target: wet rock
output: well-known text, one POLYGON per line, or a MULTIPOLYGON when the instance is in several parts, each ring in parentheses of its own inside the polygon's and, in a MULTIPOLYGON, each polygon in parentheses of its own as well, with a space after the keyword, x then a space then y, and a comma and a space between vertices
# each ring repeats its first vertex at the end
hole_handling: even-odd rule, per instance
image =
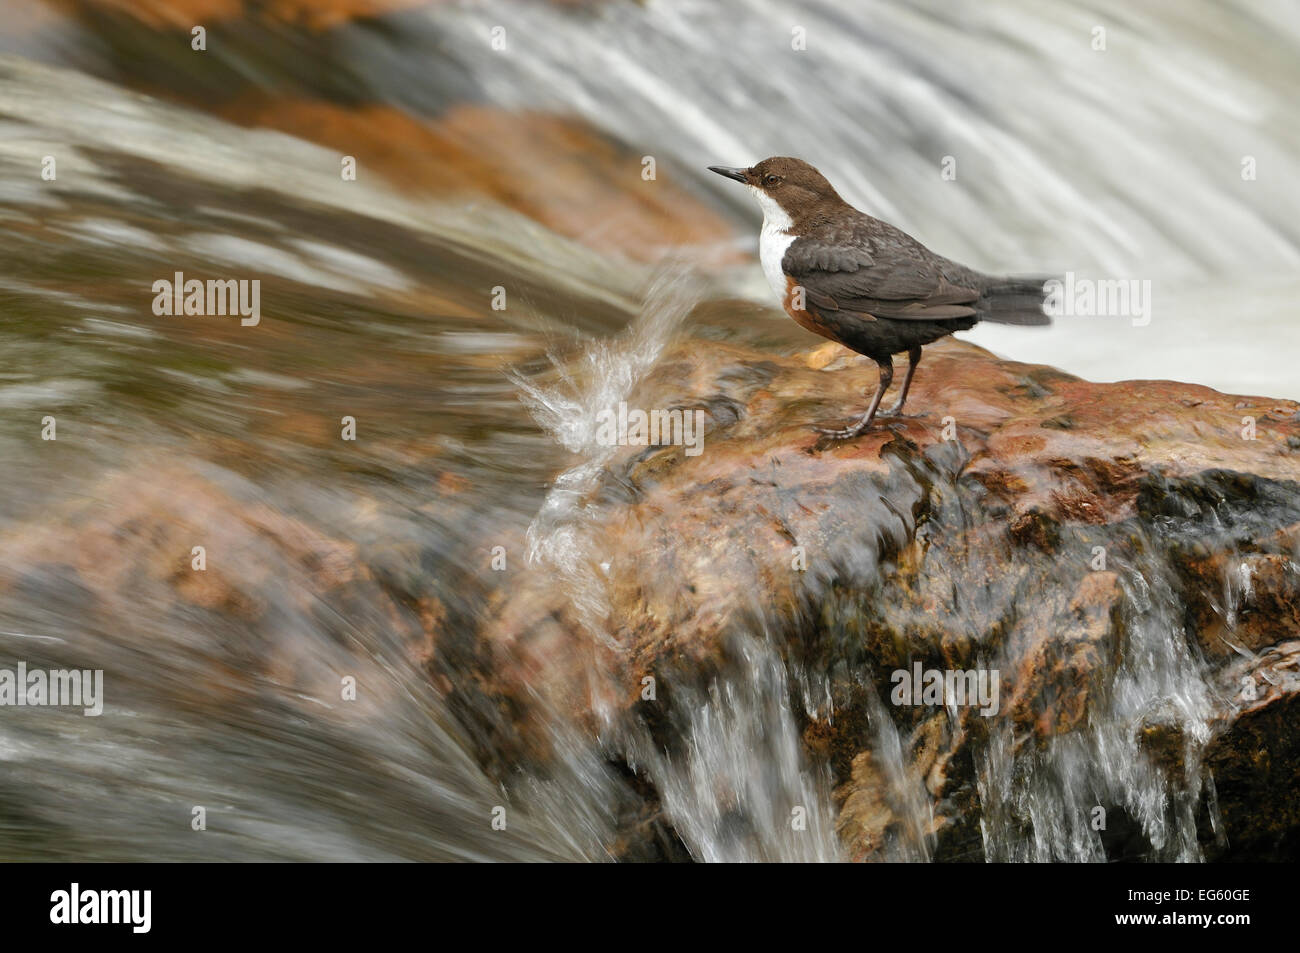
MULTIPOLYGON (((574 512, 584 543, 565 582, 546 564, 526 570, 481 637, 500 661, 492 689, 517 707, 521 756, 545 761, 549 752, 525 726, 537 699, 580 720, 599 707, 671 749, 674 691, 693 692, 730 670, 734 638, 766 639, 779 649, 797 687, 789 697, 809 763, 830 766, 842 851, 853 859, 1001 857, 1016 831, 1042 859, 1249 857, 1294 855, 1297 841, 1296 682, 1274 672, 1300 635, 1296 525, 1300 522, 1300 463, 1285 448, 1300 430, 1290 402, 1223 395, 1195 385, 1148 381, 1096 385, 1047 368, 1001 361, 968 344, 947 341, 926 350, 904 418, 886 419, 856 440, 832 443, 811 430, 858 413, 875 382, 874 366, 832 345, 782 360, 723 345, 667 355, 628 402, 641 407, 727 405, 727 415, 710 414, 703 454, 647 467, 648 448, 624 448, 607 467, 603 487, 574 512), (941 704, 899 704, 891 698, 895 675, 920 669, 998 675, 996 705, 948 693, 941 704), (1239 705, 1223 688, 1231 664, 1261 665, 1272 658, 1259 700, 1239 705), (635 701, 647 673, 661 686, 657 702, 635 701), (597 591, 602 609, 595 622, 574 607, 597 591), (1258 409, 1256 438, 1245 439, 1240 418, 1258 409)), ((664 780, 645 769, 641 780, 653 790, 664 780)))
POLYGON ((1293 860, 1300 849, 1300 800, 1296 796, 1296 785, 1300 772, 1300 734, 1295 730, 1300 717, 1300 642, 1292 640, 1270 648, 1244 664, 1230 666, 1222 675, 1226 695, 1245 707, 1224 714, 1222 726, 1205 753, 1206 764, 1214 779, 1214 790, 1221 812, 1220 835, 1209 849, 1213 859, 1231 859, 1245 856, 1265 860, 1293 860))

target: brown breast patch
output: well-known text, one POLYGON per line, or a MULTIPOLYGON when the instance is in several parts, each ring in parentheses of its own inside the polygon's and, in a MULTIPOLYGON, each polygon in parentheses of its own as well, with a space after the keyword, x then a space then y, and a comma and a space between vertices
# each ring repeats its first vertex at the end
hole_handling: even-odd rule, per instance
POLYGON ((831 340, 839 340, 830 325, 824 320, 815 307, 808 302, 806 292, 800 295, 798 282, 792 276, 786 275, 786 290, 782 304, 786 313, 802 327, 831 340))

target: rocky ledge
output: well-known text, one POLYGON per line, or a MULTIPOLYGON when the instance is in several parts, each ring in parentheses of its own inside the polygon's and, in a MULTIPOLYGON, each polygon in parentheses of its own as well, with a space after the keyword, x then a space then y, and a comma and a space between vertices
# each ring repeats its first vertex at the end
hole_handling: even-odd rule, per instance
POLYGON ((1197 385, 1158 381, 1094 384, 1047 367, 1006 362, 964 342, 948 341, 927 349, 904 416, 848 442, 831 442, 811 430, 859 412, 876 379, 873 365, 834 344, 783 359, 723 344, 670 351, 627 401, 631 407, 702 409, 707 429, 701 454, 670 446, 621 447, 574 509, 563 557, 542 558, 512 576, 471 651, 435 653, 428 666, 482 738, 481 757, 505 776, 517 758, 542 766, 559 755, 543 728, 557 709, 601 736, 611 762, 625 761, 645 807, 613 848, 628 857, 661 856, 681 843, 650 753, 679 754, 691 746, 691 712, 757 639, 779 654, 805 765, 826 772, 839 847, 850 859, 1295 859, 1300 848, 1300 414, 1294 401, 1226 395, 1197 385), (970 672, 996 699, 926 696, 929 673, 970 672))

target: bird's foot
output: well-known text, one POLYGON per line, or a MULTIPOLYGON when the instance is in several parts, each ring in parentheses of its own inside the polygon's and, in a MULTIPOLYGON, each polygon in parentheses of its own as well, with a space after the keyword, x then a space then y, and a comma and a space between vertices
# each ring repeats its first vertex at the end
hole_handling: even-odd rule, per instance
POLYGON ((834 429, 819 427, 813 427, 814 430, 831 438, 840 440, 853 438, 859 435, 869 427, 869 421, 859 421, 853 425, 847 428, 839 429, 834 429))
POLYGON ((911 419, 927 416, 925 412, 919 412, 911 414, 906 414, 902 412, 902 407, 898 405, 891 408, 879 411, 877 417, 881 416, 894 418, 911 419))

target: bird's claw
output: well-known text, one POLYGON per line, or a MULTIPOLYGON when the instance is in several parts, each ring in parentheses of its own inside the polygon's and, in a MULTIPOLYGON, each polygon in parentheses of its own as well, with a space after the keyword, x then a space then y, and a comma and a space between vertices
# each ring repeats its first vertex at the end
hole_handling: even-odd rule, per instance
POLYGON ((849 439, 858 436, 868 428, 864 425, 856 425, 842 429, 835 429, 819 427, 812 427, 815 431, 831 437, 835 439, 849 439))

